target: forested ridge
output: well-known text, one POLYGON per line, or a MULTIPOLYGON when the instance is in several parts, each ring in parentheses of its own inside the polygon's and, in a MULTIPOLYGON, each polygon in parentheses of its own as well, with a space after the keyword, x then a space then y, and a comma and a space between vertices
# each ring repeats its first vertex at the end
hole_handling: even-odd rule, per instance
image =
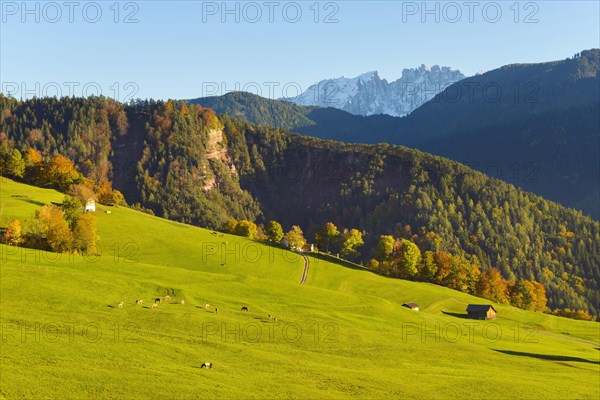
POLYGON ((304 135, 352 143, 384 143, 404 145, 464 163, 478 170, 554 201, 582 210, 596 220, 600 219, 600 167, 597 161, 600 155, 600 48, 580 52, 568 59, 544 63, 507 65, 457 82, 405 117, 401 118, 386 115, 358 116, 333 108, 304 107, 285 101, 267 99, 248 93, 229 93, 223 96, 193 99, 189 102, 213 108, 218 113, 261 125, 282 128, 304 135))
POLYGON ((147 101, 126 105, 102 98, 77 99, 69 98, 20 101, 0 95, 0 138, 3 144, 3 175, 14 171, 13 149, 24 155, 31 147, 47 158, 58 153, 72 159, 82 175, 98 184, 103 180, 113 181, 116 188, 124 192, 128 202, 161 216, 219 230, 230 218, 262 223, 277 219, 287 229, 294 225, 301 226, 309 242, 326 222, 331 221, 341 228, 355 228, 362 233, 364 244, 352 257, 365 264, 377 259, 379 272, 395 275, 392 261, 383 259, 377 249, 382 235, 390 235, 400 242, 404 239, 417 245, 424 258, 449 254, 476 266, 483 272, 497 267, 506 281, 538 281, 545 287, 549 308, 581 309, 598 316, 600 248, 600 224, 579 212, 559 205, 473 170, 461 164, 404 147, 385 145, 351 145, 290 134, 280 129, 256 126, 224 116, 217 118, 211 110, 178 102, 147 101), (127 179, 115 179, 125 163, 135 164, 127 179))

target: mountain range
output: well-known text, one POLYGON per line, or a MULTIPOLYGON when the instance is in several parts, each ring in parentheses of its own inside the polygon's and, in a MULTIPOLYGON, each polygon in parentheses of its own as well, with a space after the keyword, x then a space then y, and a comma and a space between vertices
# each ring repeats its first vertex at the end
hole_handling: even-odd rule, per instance
POLYGON ((406 117, 384 115, 360 116, 331 107, 325 108, 301 106, 287 101, 269 100, 246 93, 232 93, 218 97, 193 99, 189 102, 212 108, 219 114, 225 114, 257 124, 282 128, 304 135, 353 143, 385 143, 405 145, 462 162, 488 174, 550 199, 580 210, 596 219, 600 218, 600 119, 600 49, 592 49, 580 53, 569 59, 545 63, 509 65, 456 82, 406 117))
POLYGON ((300 105, 307 106, 332 107, 357 115, 365 115, 385 114, 393 116, 403 116, 408 114, 449 86, 465 77, 460 71, 445 67, 434 66, 429 68, 422 64, 419 68, 404 69, 400 78, 392 82, 380 78, 377 71, 368 72, 353 78, 347 78, 343 77, 323 80, 309 87, 306 91, 295 97, 284 99, 300 105))

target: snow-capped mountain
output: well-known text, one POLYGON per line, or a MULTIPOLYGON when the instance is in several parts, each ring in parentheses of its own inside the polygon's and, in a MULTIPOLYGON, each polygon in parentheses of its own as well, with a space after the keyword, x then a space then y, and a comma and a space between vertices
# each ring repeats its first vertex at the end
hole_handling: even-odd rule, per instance
POLYGON ((353 78, 342 77, 335 79, 327 79, 311 86, 304 92, 296 97, 285 99, 298 104, 308 106, 333 107, 358 115, 388 114, 394 116, 403 116, 408 114, 449 86, 465 77, 460 71, 445 67, 434 66, 429 68, 422 64, 420 67, 412 69, 403 69, 401 78, 390 83, 385 79, 380 78, 377 71, 368 72, 353 78))

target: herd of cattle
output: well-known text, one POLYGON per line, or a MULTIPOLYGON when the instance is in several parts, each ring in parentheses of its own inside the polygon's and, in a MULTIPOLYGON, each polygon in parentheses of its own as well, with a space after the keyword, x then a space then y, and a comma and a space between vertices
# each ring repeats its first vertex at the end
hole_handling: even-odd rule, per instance
MULTIPOLYGON (((171 295, 167 295, 163 297, 156 297, 150 308, 154 310, 158 308, 159 303, 169 301, 171 301, 171 295)), ((213 365, 211 362, 204 362, 200 368, 212 369, 213 365)), ((136 305, 143 305, 144 301, 143 299, 138 299, 135 301, 136 305)), ((278 322, 277 318, 268 313, 268 318, 274 321, 274 322, 278 322)), ((118 309, 123 309, 124 302, 122 301, 118 303, 118 309)), ((249 308, 246 306, 242 306, 241 311, 249 312, 249 308)), ((207 310, 211 309, 211 305, 207 303, 204 308, 207 310)), ((216 306, 214 309, 214 313, 217 314, 220 312, 216 306)), ((182 305, 185 305, 185 300, 183 299, 178 302, 182 305)), ((175 302, 171 304, 176 304, 175 302)))
MULTIPOLYGON (((157 309, 159 303, 167 301, 171 301, 171 295, 167 295, 163 297, 158 297, 156 298, 151 306, 151 309, 157 309)), ((135 302, 136 305, 143 305, 144 301, 143 299, 137 299, 135 302)), ((122 301, 118 303, 118 309, 122 309, 124 305, 124 301, 122 301)), ((178 303, 182 305, 185 305, 185 300, 181 299, 178 303)), ((210 304, 206 304, 206 309, 210 308, 210 304)))
MULTIPOLYGON (((163 297, 157 297, 151 305, 151 309, 157 309, 159 304, 162 302, 171 301, 171 295, 167 295, 163 297)), ((144 301, 143 299, 137 299, 135 302, 136 305, 143 305, 144 301)), ((277 318, 268 313, 268 318, 273 320, 277 323, 277 318)), ((124 305, 124 301, 118 302, 118 309, 122 309, 124 305)), ((249 308, 246 306, 242 306, 241 311, 249 312, 249 308)), ((207 303, 204 308, 208 311, 211 307, 211 305, 207 303)), ((185 306, 185 300, 183 299, 178 302, 178 303, 185 306)), ((215 314, 219 314, 218 308, 215 307, 214 310, 215 314)), ((175 302, 171 304, 176 304, 175 302)))

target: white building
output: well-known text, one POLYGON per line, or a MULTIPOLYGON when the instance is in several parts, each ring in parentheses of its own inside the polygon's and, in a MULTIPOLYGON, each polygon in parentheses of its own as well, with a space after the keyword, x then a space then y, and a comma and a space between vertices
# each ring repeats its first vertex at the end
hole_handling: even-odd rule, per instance
POLYGON ((89 199, 88 199, 84 208, 84 212, 94 212, 96 211, 95 200, 91 198, 89 199))

